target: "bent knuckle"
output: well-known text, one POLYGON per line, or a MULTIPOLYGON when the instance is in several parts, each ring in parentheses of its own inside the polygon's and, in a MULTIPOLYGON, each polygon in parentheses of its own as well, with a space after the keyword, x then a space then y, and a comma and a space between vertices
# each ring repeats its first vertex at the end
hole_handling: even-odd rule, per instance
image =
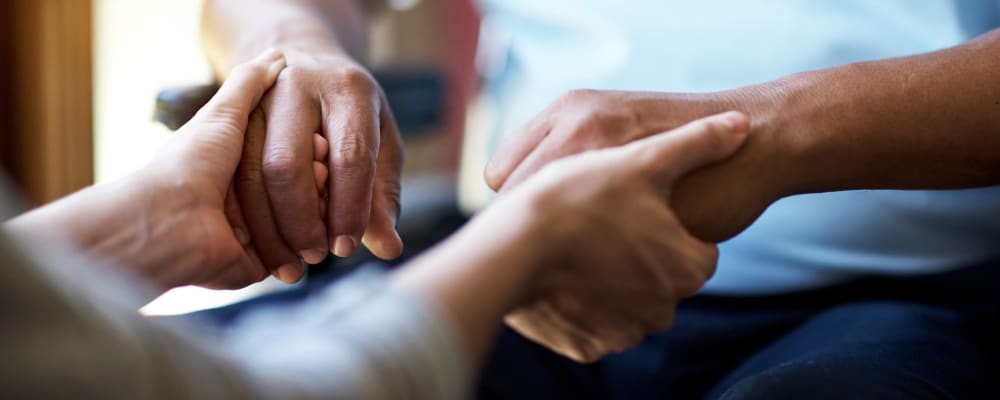
POLYGON ((337 73, 337 78, 343 88, 351 92, 366 93, 374 93, 378 87, 373 78, 369 73, 359 68, 346 68, 337 73))
POLYGON ((342 169, 357 170, 361 172, 369 171, 373 169, 374 158, 369 148, 362 140, 355 136, 346 135, 335 140, 332 146, 332 150, 330 162, 332 166, 338 169, 342 169))
POLYGON ((266 155, 263 160, 261 169, 266 183, 270 185, 274 185, 282 187, 291 185, 298 177, 298 170, 295 156, 290 151, 284 150, 279 150, 266 155))

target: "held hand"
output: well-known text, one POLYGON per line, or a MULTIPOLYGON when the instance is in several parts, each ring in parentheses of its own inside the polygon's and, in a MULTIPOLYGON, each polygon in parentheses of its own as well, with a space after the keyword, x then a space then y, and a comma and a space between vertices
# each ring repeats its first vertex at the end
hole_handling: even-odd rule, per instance
MULTIPOLYGON (((662 93, 579 90, 564 95, 508 139, 490 161, 485 172, 486 181, 495 190, 506 192, 519 185, 546 165, 558 159, 587 151, 622 145, 677 127, 688 121, 731 108, 758 107, 757 103, 742 100, 760 97, 740 92, 728 92, 708 94, 672 94, 662 93)), ((696 237, 713 242, 725 240, 746 228, 772 202, 782 196, 781 179, 776 177, 781 170, 769 164, 777 158, 766 155, 772 150, 767 144, 768 136, 759 131, 755 122, 754 134, 746 148, 725 162, 696 172, 678 181, 671 200, 679 218, 696 237)))
POLYGON ((284 56, 280 52, 269 50, 257 58, 235 68, 216 96, 185 125, 150 165, 127 178, 128 186, 135 187, 145 195, 145 210, 139 219, 148 233, 141 236, 158 243, 139 243, 151 252, 162 252, 171 265, 156 265, 145 274, 165 287, 193 284, 214 288, 238 288, 263 279, 268 273, 251 247, 247 224, 234 195, 233 177, 239 163, 248 125, 260 124, 263 116, 257 109, 262 98, 285 66, 284 56))
POLYGON ((262 103, 263 116, 260 125, 252 127, 237 178, 236 194, 246 213, 247 222, 254 246, 264 265, 274 270, 277 277, 287 282, 299 281, 304 272, 300 259, 315 263, 323 259, 331 250, 339 256, 348 256, 363 242, 377 256, 388 259, 401 255, 402 243, 394 229, 399 211, 399 179, 402 162, 401 140, 392 115, 380 87, 364 69, 345 56, 305 54, 290 50, 287 54, 288 65, 262 103))
POLYGON ((550 163, 521 187, 500 198, 486 212, 497 212, 508 207, 529 207, 538 225, 551 240, 534 292, 529 301, 506 318, 508 324, 525 336, 578 361, 595 361, 610 352, 620 351, 637 344, 646 334, 669 327, 677 301, 694 294, 713 273, 717 255, 715 246, 695 238, 683 228, 667 204, 673 182, 689 172, 729 157, 744 143, 749 123, 743 114, 732 112, 692 122, 680 128, 619 147, 589 152, 550 163))

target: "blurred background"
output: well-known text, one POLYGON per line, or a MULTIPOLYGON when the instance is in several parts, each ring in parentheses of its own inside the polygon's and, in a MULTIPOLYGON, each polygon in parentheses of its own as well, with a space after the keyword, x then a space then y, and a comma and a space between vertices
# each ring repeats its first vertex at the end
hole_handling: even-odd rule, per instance
MULTIPOLYGON (((2 67, 0 104, 8 111, 0 122, 0 161, 34 207, 91 184, 114 180, 145 164, 172 132, 154 118, 158 96, 165 90, 208 84, 215 81, 200 49, 198 34, 202 0, 13 0, 0 3, 2 44, 0 50, 7 61, 2 67)), ((399 118, 414 121, 403 126, 407 155, 404 180, 430 194, 452 196, 467 102, 475 87, 473 62, 479 21, 470 0, 391 0, 389 9, 376 23, 371 34, 369 66, 388 73, 393 80, 403 82, 400 96, 389 95, 399 118), (423 107, 418 115, 406 115, 408 102, 423 107), (416 77, 421 85, 405 85, 416 77), (433 107, 428 108, 426 99, 433 99, 433 107)), ((270 280, 240 291, 211 291, 193 288, 176 289, 147 306, 143 311, 152 314, 172 314, 221 305, 266 291, 279 289, 284 285, 270 280)), ((404 199, 422 197, 421 193, 404 193, 404 199)))

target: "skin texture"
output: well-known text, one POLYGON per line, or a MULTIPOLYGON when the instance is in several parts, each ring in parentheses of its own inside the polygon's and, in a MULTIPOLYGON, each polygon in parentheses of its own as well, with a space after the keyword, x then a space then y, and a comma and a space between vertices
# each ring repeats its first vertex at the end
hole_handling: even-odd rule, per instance
MULTIPOLYGON (((865 188, 918 189, 966 188, 1000 183, 1000 112, 1000 77, 1000 33, 992 32, 959 47, 917 56, 878 61, 798 74, 759 85, 706 94, 580 91, 569 92, 510 138, 487 167, 484 178, 505 197, 551 163, 573 155, 633 143, 701 117, 735 109, 750 115, 750 133, 745 146, 729 159, 670 182, 669 202, 676 216, 693 235, 710 243, 727 239, 747 228, 773 201, 794 194, 865 188)), ((234 63, 251 55, 262 45, 310 53, 317 61, 304 64, 306 87, 344 81, 345 70, 357 72, 367 20, 362 1, 209 0, 206 6, 205 41, 220 76, 234 63)), ((530 318, 511 316, 508 321, 526 335, 582 359, 591 359, 593 354, 618 348, 616 341, 592 344, 587 335, 605 333, 597 323, 570 325, 576 315, 554 295, 540 304, 551 309, 562 309, 562 325, 549 324, 549 330, 528 327, 530 318), (575 331, 576 340, 565 337, 575 331)), ((308 159, 308 129, 278 133, 263 148, 291 149, 299 160, 308 159)), ((384 116, 379 107, 382 103, 367 83, 358 86, 333 84, 323 92, 357 97, 356 103, 369 105, 374 111, 359 114, 384 116)), ((334 108, 314 99, 301 103, 307 126, 315 126, 314 117, 326 118, 334 108)), ((278 174, 298 183, 304 194, 311 171, 305 162, 278 174)), ((278 214, 312 212, 313 207, 276 208, 274 225, 310 218, 278 214)), ((265 175, 256 185, 271 198, 284 192, 265 175)), ((322 133, 327 137, 374 137, 349 129, 322 133)), ((604 289, 596 281, 575 283, 591 291, 604 289)), ((373 190, 371 217, 377 213, 378 190, 373 190)), ((334 232, 329 222, 338 220, 335 212, 327 221, 327 232, 334 232)), ((329 182, 337 182, 339 174, 334 167, 329 182)), ((264 170, 278 166, 263 159, 264 170)), ((289 244, 291 235, 276 229, 289 244)), ((635 336, 624 329, 620 337, 635 336)), ((287 253, 303 250, 292 245, 287 253)), ((376 164, 376 177, 384 170, 376 164)), ((366 81, 358 77, 347 82, 366 81)))
POLYGON ((713 273, 717 257, 715 245, 701 241, 685 231, 667 204, 672 183, 688 172, 731 156, 744 142, 749 124, 744 114, 730 113, 698 121, 624 146, 579 154, 551 163, 517 189, 503 195, 445 243, 417 259, 397 277, 396 286, 438 300, 456 321, 478 321, 479 330, 466 331, 463 337, 474 354, 485 354, 501 318, 527 337, 577 361, 594 361, 609 353, 624 350, 638 343, 646 334, 670 327, 676 303, 696 292, 713 273))
POLYGON ((695 94, 575 90, 557 101, 504 143, 486 168, 485 177, 490 186, 502 192, 517 186, 545 165, 566 156, 600 148, 620 145, 678 125, 688 120, 728 109, 741 110, 751 117, 751 131, 747 146, 727 162, 696 172, 678 182, 671 201, 680 219, 697 237, 714 242, 728 239, 745 229, 770 204, 783 197, 795 194, 854 189, 948 189, 977 187, 1000 183, 1000 79, 995 72, 1000 66, 1000 32, 994 31, 960 46, 922 55, 856 64, 793 75, 771 82, 717 93, 695 94))
MULTIPOLYGON (((717 254, 715 246, 698 240, 686 232, 667 205, 671 183, 689 171, 731 156, 744 142, 749 125, 745 115, 729 112, 624 146, 577 155, 552 163, 483 212, 453 237, 405 267, 391 278, 392 289, 413 293, 438 307, 454 327, 472 366, 481 363, 503 318, 529 337, 577 360, 590 361, 637 343, 644 334, 669 326, 675 303, 698 290, 713 271, 717 254), (624 199, 634 202, 630 211, 648 222, 635 225, 634 218, 619 218, 624 199), (592 285, 592 282, 615 281, 612 285, 592 285)), ((235 69, 218 94, 173 138, 151 164, 112 184, 89 188, 6 222, 4 229, 16 236, 40 242, 68 239, 89 256, 106 259, 162 289, 191 284, 222 288, 239 287, 266 277, 268 271, 251 245, 246 219, 250 210, 240 207, 234 196, 234 176, 253 130, 263 128, 262 112, 258 106, 285 66, 284 54, 272 49, 235 69), (56 231, 67 238, 52 237, 56 231)))
POLYGON ((243 212, 233 197, 233 175, 239 162, 247 125, 260 114, 250 115, 285 65, 283 54, 272 50, 233 70, 230 78, 215 97, 187 124, 182 128, 149 165, 114 183, 89 188, 11 220, 4 227, 16 234, 30 236, 42 241, 57 239, 52 235, 63 235, 90 256, 107 260, 145 278, 161 290, 192 283, 212 288, 239 288, 260 280, 268 274, 250 244, 243 212))
POLYGON ((241 204, 254 209, 247 221, 252 242, 265 265, 284 281, 295 282, 305 273, 300 259, 315 263, 323 259, 330 250, 343 258, 354 252, 362 242, 378 257, 389 259, 402 254, 402 243, 394 229, 399 211, 399 179, 403 158, 400 135, 381 88, 357 60, 364 54, 367 21, 381 2, 282 0, 211 0, 205 2, 203 38, 207 52, 219 76, 226 77, 232 65, 244 61, 266 47, 278 48, 286 54, 288 65, 260 106, 265 122, 261 132, 256 132, 239 170, 236 194, 241 204), (314 182, 320 169, 328 170, 319 193, 314 182), (314 151, 317 133, 323 139, 321 152, 314 151), (323 157, 308 156, 321 153, 323 157))

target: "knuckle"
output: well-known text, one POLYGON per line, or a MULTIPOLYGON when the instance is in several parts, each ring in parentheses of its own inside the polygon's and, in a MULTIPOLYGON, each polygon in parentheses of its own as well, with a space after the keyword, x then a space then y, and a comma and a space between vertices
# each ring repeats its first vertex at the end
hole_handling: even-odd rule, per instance
POLYGON ((331 165, 336 168, 342 170, 344 169, 355 170, 361 173, 365 173, 370 172, 373 168, 374 159, 370 151, 365 144, 357 136, 349 135, 345 135, 335 140, 332 146, 331 165))
POLYGON ((572 103, 578 100, 583 99, 589 98, 595 95, 597 91, 592 89, 574 89, 568 91, 563 94, 558 98, 557 103, 572 103))
POLYGON ((349 91, 358 92, 371 93, 376 91, 378 86, 374 81, 374 78, 367 72, 359 68, 343 68, 337 75, 342 86, 349 91))
POLYGON ((593 134, 605 131, 606 124, 603 116, 595 113, 586 113, 575 120, 571 125, 571 131, 574 136, 582 136, 590 134, 593 134))
POLYGON ((284 86, 301 86, 307 84, 310 73, 308 69, 301 66, 293 65, 288 65, 277 76, 275 85, 279 87, 284 86))
POLYGON ((296 180, 298 173, 296 163, 296 159, 290 151, 283 150, 279 150, 265 156, 262 162, 261 170, 265 180, 268 185, 274 185, 280 187, 284 187, 292 184, 296 180))

